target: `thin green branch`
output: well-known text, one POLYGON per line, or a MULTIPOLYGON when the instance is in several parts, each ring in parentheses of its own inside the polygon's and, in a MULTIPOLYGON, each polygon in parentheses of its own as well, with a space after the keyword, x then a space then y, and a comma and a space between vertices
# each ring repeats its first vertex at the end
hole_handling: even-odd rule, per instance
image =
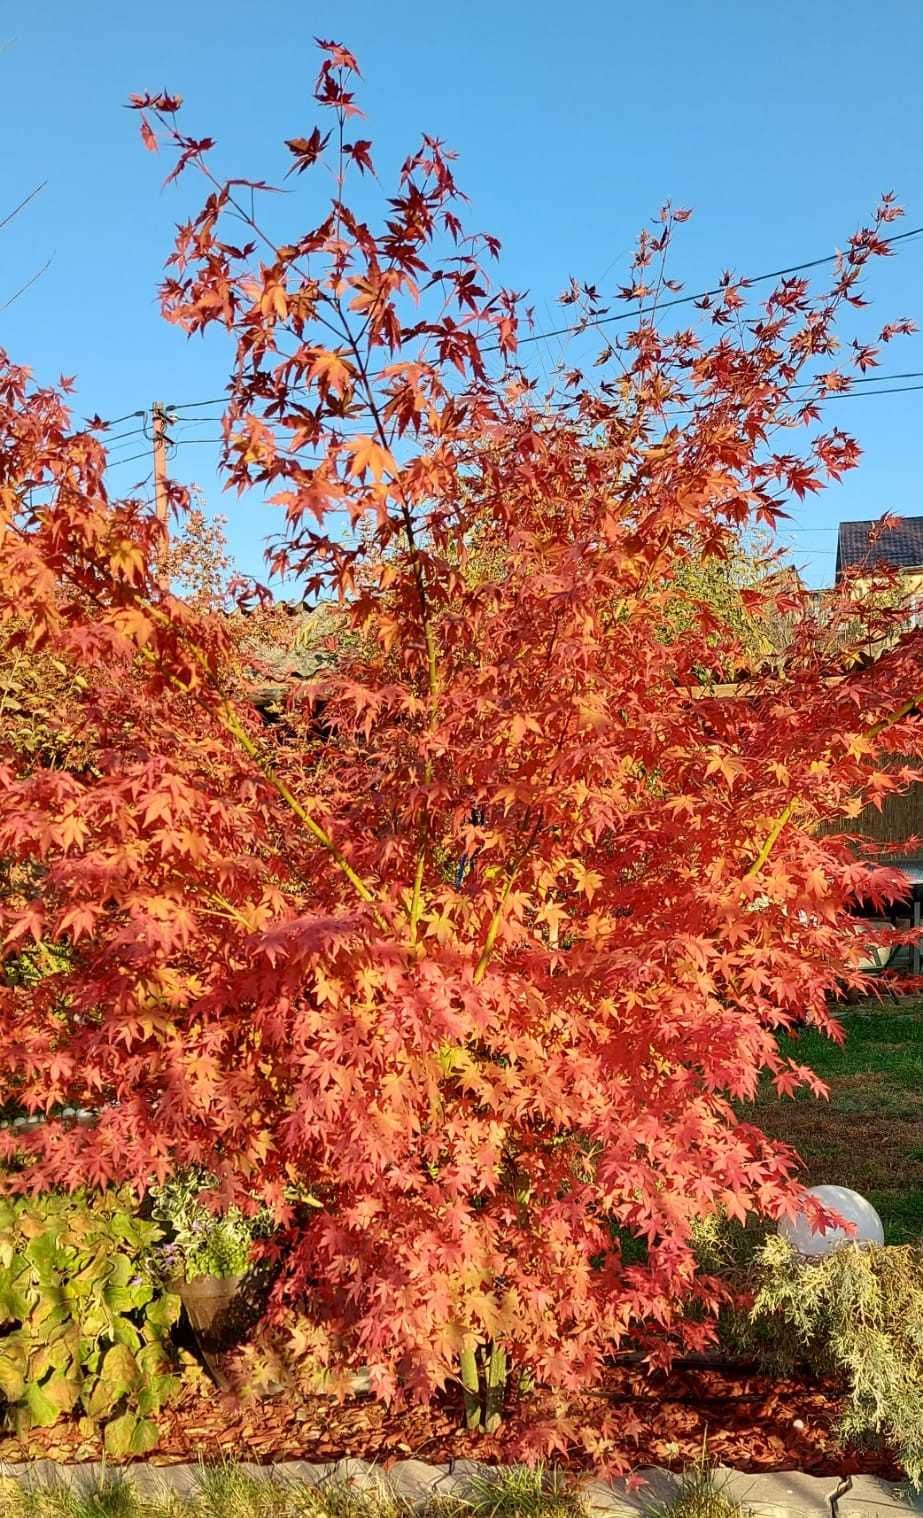
MULTIPOLYGON (((225 729, 255 763, 264 777, 311 836, 330 856, 363 901, 374 905, 376 895, 354 869, 332 838, 304 804, 300 802, 245 729, 231 702, 224 697, 216 708, 206 706, 206 710, 212 710, 225 729)), ((157 622, 176 631, 176 624, 158 607, 143 597, 138 604, 157 622)), ((189 650, 210 682, 212 673, 202 651, 189 641, 189 650)), ((380 929, 385 930, 387 925, 378 910, 373 905, 373 916, 380 929)), ((189 694, 193 694, 175 677, 171 677, 172 683, 189 694)), ((154 657, 148 648, 141 651, 149 657, 154 657)))

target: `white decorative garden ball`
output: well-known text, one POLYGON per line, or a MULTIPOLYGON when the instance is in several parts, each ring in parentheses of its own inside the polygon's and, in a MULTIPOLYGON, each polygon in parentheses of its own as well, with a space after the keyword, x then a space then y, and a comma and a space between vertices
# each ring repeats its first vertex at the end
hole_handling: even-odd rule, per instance
POLYGON ((848 1188, 834 1185, 821 1185, 807 1189, 807 1194, 815 1198, 828 1210, 835 1213, 855 1227, 855 1232, 847 1232, 844 1228, 834 1227, 825 1232, 815 1232, 805 1214, 798 1214, 794 1220, 783 1220, 779 1226, 779 1232, 800 1255, 810 1258, 817 1258, 827 1255, 847 1243, 884 1244, 884 1232, 880 1217, 868 1201, 856 1192, 848 1188))

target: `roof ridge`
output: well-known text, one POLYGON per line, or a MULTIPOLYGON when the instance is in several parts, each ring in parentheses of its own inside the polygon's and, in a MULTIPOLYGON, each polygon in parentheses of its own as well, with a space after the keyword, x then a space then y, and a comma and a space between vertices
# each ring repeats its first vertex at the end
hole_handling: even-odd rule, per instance
POLYGON ((838 526, 838 541, 836 561, 836 578, 840 577, 845 569, 867 563, 883 562, 896 569, 916 569, 923 566, 923 515, 911 516, 893 516, 893 520, 881 526, 881 519, 858 519, 841 521, 838 526), (870 535, 877 526, 878 532, 874 540, 870 542, 870 535))

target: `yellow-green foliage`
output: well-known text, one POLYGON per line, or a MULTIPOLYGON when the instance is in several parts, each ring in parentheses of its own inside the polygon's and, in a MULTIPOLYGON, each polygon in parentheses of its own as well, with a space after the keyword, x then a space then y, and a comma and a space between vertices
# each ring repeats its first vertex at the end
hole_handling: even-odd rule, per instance
POLYGON ((143 1258, 160 1236, 159 1226, 133 1216, 131 1199, 113 1192, 91 1199, 51 1195, 28 1201, 0 1200, 0 1389, 19 1431, 53 1425, 61 1416, 75 1412, 104 1427, 106 1444, 112 1454, 144 1453, 157 1442, 156 1415, 180 1385, 168 1347, 168 1334, 179 1313, 179 1299, 154 1286, 144 1271, 143 1258))
POLYGON ((777 590, 783 573, 794 591, 798 582, 792 571, 781 571, 765 544, 759 540, 748 544, 729 533, 723 553, 702 554, 692 542, 687 557, 678 560, 673 570, 674 589, 660 634, 665 642, 673 643, 692 627, 700 624, 707 632, 723 677, 731 680, 741 668, 757 668, 780 653, 791 637, 791 625, 774 609, 772 591, 777 590), (768 603, 757 611, 747 604, 747 592, 765 592, 768 603))
POLYGON ((752 1324, 772 1330, 779 1346, 819 1368, 843 1375, 849 1390, 841 1423, 842 1436, 862 1442, 882 1437, 894 1445, 910 1479, 918 1486, 923 1478, 923 1248, 907 1246, 862 1247, 850 1244, 816 1261, 803 1261, 780 1236, 769 1237, 755 1261, 756 1293, 750 1316, 752 1324))
POLYGON ((50 654, 32 649, 26 640, 28 629, 25 625, 8 624, 0 630, 0 720, 8 749, 14 752, 23 771, 28 772, 38 765, 64 770, 83 767, 88 763, 89 739, 80 697, 86 688, 86 680, 81 674, 50 654))

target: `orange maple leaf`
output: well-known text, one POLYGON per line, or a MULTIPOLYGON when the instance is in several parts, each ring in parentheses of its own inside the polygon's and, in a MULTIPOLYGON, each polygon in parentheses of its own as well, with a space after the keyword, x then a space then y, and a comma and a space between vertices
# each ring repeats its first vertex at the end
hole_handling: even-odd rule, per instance
POLYGON ((376 481, 381 479, 386 469, 392 473, 396 473, 396 463, 389 450, 369 436, 359 436, 352 439, 347 447, 351 460, 349 472, 359 478, 363 477, 367 470, 371 472, 372 476, 376 481))

